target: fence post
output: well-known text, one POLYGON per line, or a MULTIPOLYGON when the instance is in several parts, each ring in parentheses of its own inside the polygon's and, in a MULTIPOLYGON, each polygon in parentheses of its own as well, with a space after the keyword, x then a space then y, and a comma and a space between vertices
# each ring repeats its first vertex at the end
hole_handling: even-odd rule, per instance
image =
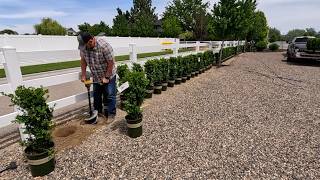
POLYGON ((199 53, 200 51, 200 41, 196 41, 196 53, 199 53))
POLYGON ((211 41, 209 41, 208 45, 209 43, 209 51, 212 51, 213 49, 213 42, 211 41))
POLYGON ((130 59, 131 63, 133 63, 137 62, 137 57, 136 44, 134 43, 130 43, 129 45, 130 59))
POLYGON ((173 49, 173 53, 175 57, 178 57, 179 50, 180 44, 180 40, 179 39, 175 39, 175 44, 173 49))
MULTIPOLYGON (((4 47, 2 47, 1 50, 3 51, 3 55, 5 60, 4 67, 5 72, 8 83, 10 85, 13 92, 14 94, 14 92, 18 86, 22 84, 23 81, 20 66, 17 55, 16 50, 14 47, 6 46, 4 47)), ((26 140, 27 136, 24 134, 23 133, 24 129, 24 125, 19 125, 19 129, 20 135, 22 141, 26 140)), ((14 111, 16 112, 18 111, 17 107, 14 107, 14 111)))

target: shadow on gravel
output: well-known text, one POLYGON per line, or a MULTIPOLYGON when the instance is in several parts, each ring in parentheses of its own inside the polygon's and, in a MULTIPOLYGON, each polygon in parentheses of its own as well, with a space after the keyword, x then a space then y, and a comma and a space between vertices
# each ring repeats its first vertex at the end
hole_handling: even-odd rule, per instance
POLYGON ((307 66, 320 67, 320 61, 314 60, 300 60, 290 61, 290 62, 286 60, 288 59, 283 59, 282 61, 287 63, 288 65, 301 66, 307 66))
POLYGON ((109 128, 113 131, 117 130, 118 128, 119 133, 124 134, 122 135, 127 135, 127 130, 125 120, 121 119, 123 120, 117 121, 110 125, 112 126, 109 128))

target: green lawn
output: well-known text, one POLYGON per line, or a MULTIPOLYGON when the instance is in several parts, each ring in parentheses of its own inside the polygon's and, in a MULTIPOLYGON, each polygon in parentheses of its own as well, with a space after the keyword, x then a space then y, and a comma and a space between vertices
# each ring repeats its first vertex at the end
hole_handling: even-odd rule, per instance
MULTIPOLYGON (((80 67, 80 61, 78 60, 73 60, 75 61, 71 61, 55 63, 37 65, 25 66, 21 67, 21 70, 23 75, 36 73, 52 71, 57 70, 65 69, 69 68, 80 67)), ((143 58, 147 57, 158 56, 167 54, 171 54, 173 53, 172 50, 168 50, 160 52, 155 52, 138 54, 138 58, 143 58)), ((117 56, 115 57, 116 61, 120 61, 129 60, 129 55, 124 55, 122 56, 117 56)), ((4 69, 0 69, 0 78, 6 77, 5 76, 5 74, 4 69)))

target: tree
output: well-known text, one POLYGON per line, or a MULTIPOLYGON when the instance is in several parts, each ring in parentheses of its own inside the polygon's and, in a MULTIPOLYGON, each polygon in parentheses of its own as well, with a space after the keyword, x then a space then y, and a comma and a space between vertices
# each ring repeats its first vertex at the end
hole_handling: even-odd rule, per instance
POLYGON ((130 14, 127 10, 125 13, 119 8, 117 8, 118 15, 116 16, 115 17, 113 20, 112 34, 116 36, 129 36, 130 34, 130 27, 129 22, 130 14))
MULTIPOLYGON (((215 37, 222 40, 222 47, 224 47, 224 41, 229 38, 232 39, 234 34, 235 28, 235 18, 237 15, 237 5, 236 0, 220 0, 216 5, 215 3, 212 11, 212 15, 210 23, 211 28, 209 29, 211 33, 215 35, 215 37)), ((220 68, 223 51, 223 48, 221 48, 220 52, 220 56, 218 66, 220 68)))
POLYGON ((292 30, 291 30, 287 33, 286 38, 286 40, 290 42, 291 41, 296 37, 301 36, 305 36, 303 35, 307 32, 303 29, 294 29, 292 30))
POLYGON ((36 33, 36 34, 49 35, 66 35, 66 29, 55 20, 54 20, 50 18, 44 18, 40 21, 42 22, 39 24, 34 25, 34 26, 36 33))
POLYGON ((14 35, 18 35, 18 33, 17 32, 10 29, 5 29, 1 31, 0 30, 0 34, 5 34, 14 35))
POLYGON ((163 35, 166 37, 170 37, 175 38, 179 36, 182 32, 182 28, 179 21, 177 17, 167 17, 167 18, 163 20, 163 35))
POLYGON ((208 35, 207 34, 208 20, 209 16, 207 12, 203 9, 199 9, 194 15, 195 23, 194 28, 193 26, 194 34, 195 38, 198 40, 203 40, 207 39, 208 35))
POLYGON ((182 27, 183 31, 188 31, 193 32, 197 39, 205 38, 205 34, 202 32, 206 33, 207 27, 207 22, 208 16, 206 12, 209 4, 207 3, 203 3, 202 0, 173 0, 166 8, 165 12, 163 14, 164 19, 167 19, 169 17, 177 17, 178 20, 182 27))
POLYGON ((82 24, 78 25, 79 30, 82 32, 89 32, 91 27, 91 25, 89 23, 85 22, 83 23, 85 24, 82 24))
POLYGON ((269 29, 267 24, 267 20, 264 13, 262 11, 258 11, 254 13, 254 16, 252 24, 253 24, 251 27, 249 32, 247 36, 247 38, 250 42, 252 40, 256 42, 262 41, 266 41, 267 39, 269 29))
POLYGON ((235 34, 234 38, 238 40, 242 39, 246 39, 246 37, 249 31, 252 27, 253 25, 252 23, 254 18, 254 14, 257 6, 257 4, 256 0, 242 0, 237 2, 239 5, 238 4, 237 14, 234 21, 235 23, 235 34))
POLYGON ((279 41, 281 40, 281 34, 279 30, 275 28, 270 28, 269 31, 269 36, 268 34, 269 40, 269 42, 274 43, 272 42, 279 41))
POLYGON ((316 30, 313 28, 306 28, 306 32, 303 34, 306 36, 316 36, 317 34, 316 30))
POLYGON ((133 8, 131 8, 130 16, 131 34, 133 36, 147 37, 151 37, 156 35, 155 28, 155 22, 157 18, 157 17, 155 13, 155 7, 152 7, 152 1, 150 0, 134 0, 133 3, 133 8))
POLYGON ((220 0, 216 5, 215 3, 212 12, 212 16, 211 16, 209 32, 210 33, 214 34, 217 39, 222 40, 233 39, 233 37, 235 29, 235 23, 234 21, 237 14, 237 7, 236 0, 220 0))
POLYGON ((88 23, 84 22, 86 23, 78 25, 79 30, 82 32, 88 32, 93 35, 96 36, 101 33, 104 33, 106 35, 110 35, 111 33, 111 31, 108 25, 107 25, 102 21, 101 20, 99 24, 95 24, 92 26, 88 23))

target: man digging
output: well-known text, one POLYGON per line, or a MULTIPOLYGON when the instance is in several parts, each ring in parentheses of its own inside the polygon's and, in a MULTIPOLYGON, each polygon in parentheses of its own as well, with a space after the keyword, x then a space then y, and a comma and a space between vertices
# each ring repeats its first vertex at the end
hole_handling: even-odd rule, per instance
POLYGON ((91 72, 93 79, 93 85, 94 109, 98 111, 100 115, 103 113, 102 110, 103 109, 105 117, 112 121, 113 121, 116 114, 116 68, 113 50, 110 44, 106 42, 103 38, 95 37, 90 34, 86 32, 81 32, 78 36, 79 47, 81 59, 81 81, 84 82, 86 81, 86 67, 88 66, 91 72))

